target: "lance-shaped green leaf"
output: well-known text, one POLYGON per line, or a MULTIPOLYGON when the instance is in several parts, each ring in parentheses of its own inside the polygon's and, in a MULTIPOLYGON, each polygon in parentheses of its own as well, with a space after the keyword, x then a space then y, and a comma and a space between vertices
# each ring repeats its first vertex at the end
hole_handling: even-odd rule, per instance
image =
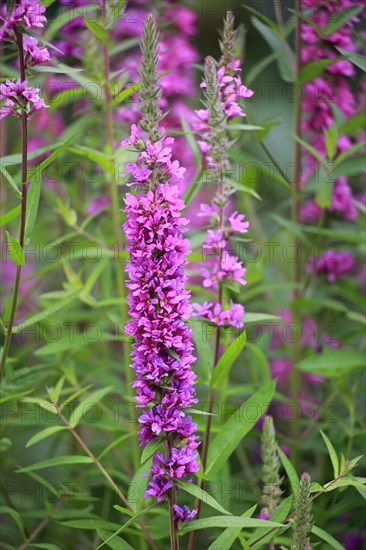
MULTIPOLYGON (((240 534, 242 529, 237 527, 229 527, 220 535, 215 540, 210 546, 207 550, 230 550, 235 540, 240 534)), ((244 513, 241 517, 251 517, 256 510, 257 506, 255 505, 244 513)))
POLYGON ((221 356, 218 362, 213 371, 211 382, 212 387, 217 387, 225 383, 229 375, 231 369, 235 361, 238 357, 245 346, 246 342, 246 333, 244 330, 229 346, 221 356))
POLYGON ((353 64, 359 68, 364 72, 366 72, 366 57, 360 54, 359 54, 345 50, 336 46, 337 50, 343 55, 350 60, 353 64))
POLYGON ((335 450, 331 442, 324 432, 321 429, 320 432, 327 447, 332 464, 333 465, 334 477, 337 478, 339 474, 339 463, 337 455, 335 450))
POLYGON ((99 24, 88 17, 83 17, 84 21, 87 27, 94 35, 98 40, 102 42, 106 42, 108 39, 109 33, 99 24))
POLYGON ((69 151, 78 155, 86 158, 99 165, 105 171, 113 173, 114 171, 114 167, 109 156, 101 152, 91 148, 83 146, 76 147, 69 147, 69 151))
POLYGON ((351 349, 341 349, 327 350, 322 353, 307 357, 299 362, 296 366, 300 371, 320 375, 329 378, 335 378, 346 375, 361 369, 365 367, 365 357, 363 352, 359 350, 349 348, 351 349))
POLYGON ((109 531, 104 530, 100 529, 97 529, 97 532, 100 538, 113 550, 134 550, 134 548, 125 540, 118 536, 113 536, 113 538, 111 538, 112 533, 109 531))
POLYGON ((63 525, 72 528, 82 530, 90 530, 94 531, 98 529, 103 529, 111 531, 118 528, 118 524, 104 520, 99 519, 95 517, 92 518, 76 519, 57 522, 63 525))
POLYGON ((21 198, 22 195, 16 183, 13 178, 9 173, 5 166, 6 162, 5 158, 4 157, 0 163, 0 171, 18 198, 21 198))
POLYGON ((118 106, 134 93, 136 93, 140 88, 141 84, 139 83, 135 83, 130 86, 129 87, 122 90, 117 94, 113 97, 111 104, 112 108, 118 106))
POLYGON ((73 455, 71 456, 62 456, 54 457, 50 459, 42 461, 38 463, 16 470, 17 473, 23 472, 27 472, 51 467, 67 465, 82 464, 86 464, 94 462, 89 456, 83 456, 73 455))
POLYGON ((37 166, 33 168, 29 171, 29 176, 33 178, 40 179, 41 174, 44 169, 52 162, 66 149, 67 149, 70 144, 75 138, 79 132, 75 132, 66 140, 55 148, 55 150, 44 160, 37 166))
POLYGON ((191 130, 187 121, 182 114, 181 121, 182 127, 188 144, 192 152, 195 161, 195 165, 198 170, 201 170, 202 166, 202 161, 201 163, 202 156, 201 152, 199 148, 196 140, 191 130))
POLYGON ((68 296, 64 297, 51 306, 40 312, 32 316, 26 321, 18 325, 14 326, 12 332, 15 333, 19 333, 29 327, 37 323, 46 319, 55 313, 66 307, 75 300, 80 291, 75 291, 68 296))
POLYGON ((6 235, 8 244, 8 249, 9 255, 12 261, 17 265, 24 265, 25 263, 25 257, 24 252, 18 240, 13 237, 8 231, 6 231, 6 235))
POLYGON ((43 44, 52 49, 55 50, 61 54, 63 55, 65 54, 50 42, 43 36, 36 33, 32 30, 29 27, 27 30, 27 34, 29 34, 43 44))
POLYGON ((251 429, 262 415, 265 413, 273 397, 275 389, 275 380, 272 380, 259 390, 241 406, 239 410, 235 412, 223 426, 218 434, 212 441, 209 447, 205 477, 209 480, 218 473, 221 469, 242 439, 251 429))
POLYGON ((273 28, 267 26, 255 18, 252 18, 253 25, 259 32, 267 42, 275 53, 280 73, 283 80, 287 82, 294 82, 295 79, 294 74, 295 61, 293 53, 289 47, 282 38, 280 38, 273 28))
POLYGON ((148 480, 147 474, 149 474, 152 463, 151 456, 136 472, 129 485, 127 497, 129 502, 132 507, 136 512, 140 512, 143 507, 144 500, 144 496, 147 488, 148 480))
MULTIPOLYGON (((60 28, 74 20, 78 17, 84 16, 86 11, 86 5, 78 8, 72 5, 72 9, 63 11, 57 14, 58 16, 52 20, 48 26, 46 36, 48 40, 51 40, 56 34, 60 28)), ((98 6, 91 4, 87 5, 87 13, 90 15, 97 10, 98 6)))
POLYGON ((113 389, 113 386, 107 386, 109 387, 102 388, 93 392, 84 399, 81 402, 72 413, 70 421, 71 426, 74 428, 76 427, 85 413, 87 413, 91 406, 93 406, 100 401, 109 393, 111 393, 113 389))
POLYGON ((0 514, 4 514, 10 515, 18 527, 23 536, 25 538, 25 534, 23 522, 21 515, 15 510, 14 509, 7 506, 0 506, 0 514))
POLYGON ((252 324, 272 323, 276 324, 281 321, 281 318, 275 315, 273 315, 266 313, 252 312, 254 313, 246 313, 245 316, 245 325, 252 324))
POLYGON ((194 496, 200 500, 204 503, 220 512, 225 515, 231 515, 231 513, 229 512, 209 494, 205 491, 196 485, 182 480, 176 480, 176 484, 182 489, 188 493, 194 496))
POLYGON ((158 439, 152 441, 145 446, 141 455, 141 464, 144 464, 150 457, 156 453, 163 443, 162 439, 158 439))
POLYGON ((333 123, 330 127, 330 128, 324 130, 325 134, 326 142, 326 149, 328 158, 333 159, 336 153, 339 133, 338 127, 336 123, 333 123))
POLYGON ((14 219, 20 215, 21 211, 21 206, 20 204, 14 208, 6 213, 1 215, 0 218, 0 227, 2 227, 9 223, 14 219))
MULTIPOLYGON (((130 525, 134 523, 138 518, 150 510, 154 505, 152 505, 137 513, 124 524, 113 534, 106 540, 101 544, 98 546, 96 550, 98 550, 104 546, 105 544, 109 544, 110 541, 130 525)), ((119 507, 115 506, 116 509, 119 509, 119 507)))
POLYGON ((327 543, 333 548, 336 550, 345 550, 344 546, 331 535, 322 529, 314 525, 311 530, 313 534, 327 543))
POLYGON ((342 27, 349 21, 354 17, 358 15, 363 9, 362 5, 357 5, 353 6, 347 7, 340 11, 336 10, 334 12, 329 18, 324 28, 322 28, 320 32, 321 36, 327 37, 335 32, 342 27))
POLYGON ((46 428, 37 433, 29 439, 25 446, 27 448, 61 431, 67 430, 67 426, 52 426, 47 428, 46 428))
MULTIPOLYGON (((266 543, 272 539, 278 530, 277 528, 274 529, 267 526, 267 528, 258 528, 249 539, 249 545, 252 550, 264 548, 266 543)), ((286 498, 278 507, 276 507, 271 516, 271 520, 284 523, 291 509, 293 501, 293 496, 286 498)), ((289 524, 286 524, 279 529, 283 530, 288 528, 289 524)))
POLYGON ((277 450, 281 460, 283 466, 285 470, 291 486, 292 494, 296 497, 298 486, 299 488, 299 478, 295 469, 291 462, 287 457, 280 447, 278 446, 277 450))
POLYGON ((185 524, 183 528, 179 531, 179 535, 183 535, 191 531, 209 528, 230 528, 228 527, 245 529, 261 527, 274 527, 272 528, 282 527, 282 524, 267 520, 254 519, 244 516, 236 517, 238 516, 213 516, 211 517, 192 521, 185 524))
POLYGON ((316 61, 310 62, 304 65, 301 70, 298 79, 299 83, 303 83, 314 80, 320 75, 321 75, 326 67, 338 61, 343 59, 343 57, 339 57, 332 59, 323 59, 316 61))
POLYGON ((26 218, 25 227, 25 244, 29 244, 30 237, 36 218, 38 210, 40 194, 41 185, 41 181, 39 177, 37 177, 32 180, 32 182, 28 191, 27 202, 26 218))
POLYGON ((321 175, 319 184, 318 184, 315 198, 316 202, 320 207, 325 208, 329 207, 331 204, 334 184, 336 177, 335 164, 330 162, 320 167, 319 177, 321 175))

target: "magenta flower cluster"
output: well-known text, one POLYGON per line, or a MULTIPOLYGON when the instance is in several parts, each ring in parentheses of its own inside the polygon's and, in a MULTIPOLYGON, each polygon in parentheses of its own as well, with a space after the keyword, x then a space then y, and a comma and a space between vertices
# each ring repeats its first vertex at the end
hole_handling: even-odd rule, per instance
POLYGON ((339 277, 347 273, 351 273, 355 266, 355 260, 351 252, 344 250, 328 249, 316 259, 312 256, 309 257, 307 264, 307 271, 311 273, 315 271, 318 274, 324 273, 330 283, 334 283, 339 277))
MULTIPOLYGON (((250 223, 245 220, 245 215, 232 210, 222 184, 214 196, 210 204, 201 204, 200 211, 198 215, 206 220, 209 227, 203 247, 205 260, 208 266, 201 269, 204 287, 209 289, 218 290, 222 284, 232 282, 246 285, 245 275, 246 270, 237 256, 229 253, 229 238, 236 233, 245 234, 248 230, 250 223)), ((237 116, 242 117, 246 115, 237 101, 241 98, 250 98, 254 92, 243 85, 239 74, 240 68, 240 60, 232 60, 226 65, 221 65, 217 72, 219 91, 219 97, 226 122, 237 116)), ((195 316, 204 317, 217 326, 233 326, 239 328, 244 327, 244 306, 230 301, 230 308, 224 309, 220 299, 207 301, 202 304, 194 303, 195 316)), ((201 138, 198 142, 202 152, 206 157, 208 171, 218 169, 225 171, 228 166, 217 167, 217 162, 211 157, 210 153, 212 146, 211 139, 210 114, 208 109, 196 110, 197 118, 194 128, 201 138)), ((207 83, 203 82, 200 88, 206 88, 207 83)))
POLYGON ((12 114, 20 118, 23 110, 26 109, 27 115, 28 117, 34 112, 46 107, 43 99, 39 95, 39 89, 28 86, 28 80, 23 81, 19 80, 13 81, 6 80, 5 84, 0 84, 0 99, 5 100, 4 106, 0 108, 0 120, 10 114, 12 114))
MULTIPOLYGON (((25 34, 21 36, 22 32, 35 27, 42 27, 47 18, 43 15, 46 9, 45 6, 41 5, 35 0, 22 0, 15 3, 9 15, 7 5, 2 6, 0 13, 0 20, 2 24, 0 31, 0 37, 1 41, 9 41, 21 46, 24 53, 24 59, 23 61, 25 69, 40 63, 48 61, 50 57, 47 47, 39 47, 37 39, 25 34)), ((0 99, 3 103, 0 109, 0 119, 12 114, 20 118, 22 112, 26 112, 28 118, 36 111, 46 108, 44 101, 39 94, 40 90, 34 87, 30 87, 27 80, 18 79, 13 81, 8 80, 3 84, 0 85, 0 99)))
MULTIPOLYGON (((317 322, 313 317, 307 316, 302 317, 300 324, 295 323, 293 313, 290 309, 281 310, 281 323, 271 328, 269 333, 271 358, 270 359, 270 367, 273 377, 277 378, 279 390, 285 395, 291 396, 291 375, 294 367, 293 362, 287 353, 288 345, 297 341, 304 355, 312 355, 321 353, 328 349, 337 349, 340 345, 340 341, 332 334, 327 331, 327 327, 317 322)), ((316 403, 314 387, 324 380, 322 376, 310 373, 301 373, 302 381, 299 397, 299 405, 302 411, 306 413, 311 412, 316 403), (309 390, 309 383, 312 387, 309 390)), ((279 418, 289 418, 286 404, 277 402, 275 411, 279 418)), ((332 331, 332 325, 330 322, 328 330, 332 331)), ((330 257, 332 251, 328 251, 330 257)))
MULTIPOLYGON (((159 440, 166 445, 167 454, 159 453, 154 456, 150 480, 146 496, 155 496, 159 502, 174 485, 174 480, 187 478, 199 469, 197 447, 196 425, 183 409, 197 402, 194 387, 196 376, 190 367, 194 361, 191 331, 186 322, 191 315, 190 295, 185 287, 187 279, 184 269, 187 263, 189 241, 183 237, 188 220, 180 216, 185 204, 179 197, 178 186, 168 182, 182 178, 184 171, 176 161, 172 161, 172 147, 174 140, 163 134, 162 138, 154 143, 142 140, 139 126, 133 125, 130 139, 122 141, 123 146, 134 145, 139 151, 136 161, 126 166, 134 184, 138 184, 137 195, 128 193, 125 199, 127 219, 124 225, 130 259, 127 269, 131 320, 125 330, 134 337, 132 357, 136 380, 133 385, 137 392, 138 405, 144 409, 139 419, 141 426, 139 434, 141 445, 145 446, 152 441, 159 440)), ((176 513, 179 518, 188 514, 178 507, 176 513)))
MULTIPOLYGON (((220 94, 220 99, 228 121, 236 117, 241 117, 245 116, 241 106, 237 101, 241 98, 248 98, 252 96, 254 92, 242 84, 240 74, 240 60, 231 60, 228 64, 220 67, 217 74, 220 94)), ((208 154, 212 146, 208 142, 208 138, 210 133, 209 118, 209 113, 207 109, 201 109, 195 111, 197 119, 194 124, 194 130, 199 133, 200 138, 198 141, 201 151, 207 156, 207 162, 212 166, 213 160, 208 154)), ((200 85, 201 88, 206 88, 206 83, 202 82, 200 85)))
POLYGON ((1 24, 0 33, 0 41, 6 41, 17 42, 17 32, 34 27, 42 28, 45 21, 46 23, 46 17, 43 15, 46 10, 45 6, 40 4, 37 0, 21 0, 12 4, 14 4, 9 15, 8 13, 9 7, 4 3, 0 9, 0 20, 1 24))
MULTIPOLYGON (((304 85, 304 93, 303 108, 306 114, 303 121, 303 128, 309 142, 322 156, 326 158, 326 147, 323 129, 328 129, 336 122, 334 109, 338 109, 344 117, 348 118, 357 113, 360 102, 351 85, 352 79, 356 71, 354 65, 346 58, 327 65, 322 75, 304 85)), ((356 51, 354 35, 356 25, 360 20, 354 16, 348 23, 327 36, 320 36, 316 26, 321 30, 325 28, 331 17, 354 5, 353 0, 338 0, 326 1, 304 0, 303 7, 314 10, 310 17, 314 25, 302 21, 301 30, 302 44, 301 55, 303 64, 323 59, 328 60, 336 59, 341 55, 336 48, 341 48, 351 53, 356 51)), ((330 207, 326 209, 329 214, 353 223, 357 218, 357 208, 354 201, 355 197, 347 176, 339 176, 334 182, 330 207)), ((324 256, 315 261, 311 258, 308 263, 308 270, 317 273, 327 272, 329 282, 334 282, 338 276, 349 272, 353 269, 354 261, 348 253, 334 251, 331 261, 324 256)), ((323 210, 311 196, 301 204, 300 218, 303 223, 315 223, 323 214, 323 210)), ((351 138, 341 133, 337 139, 337 153, 343 153, 353 145, 351 138)), ((318 166, 307 153, 305 159, 305 175, 310 176, 314 169, 318 171, 318 166)))

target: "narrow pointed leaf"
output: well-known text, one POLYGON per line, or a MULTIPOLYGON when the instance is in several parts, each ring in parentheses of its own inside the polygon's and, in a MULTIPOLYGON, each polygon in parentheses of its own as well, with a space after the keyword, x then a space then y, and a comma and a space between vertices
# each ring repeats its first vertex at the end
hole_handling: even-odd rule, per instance
POLYGON ((82 456, 74 455, 72 456, 62 456, 54 457, 50 459, 42 461, 38 463, 16 470, 17 473, 23 472, 27 472, 51 467, 67 465, 82 464, 86 464, 94 462, 89 456, 82 456))
POLYGON ((219 472, 242 439, 252 428, 258 420, 266 411, 272 399, 275 389, 275 380, 272 380, 258 391, 241 406, 239 410, 235 412, 223 426, 218 434, 212 441, 209 447, 206 472, 205 477, 209 480, 219 472))
POLYGON ((19 205, 14 208, 6 213, 1 215, 0 220, 0 227, 2 227, 11 222, 11 221, 19 216, 21 212, 21 205, 19 205))
POLYGON ((26 264, 25 263, 25 257, 24 252, 18 240, 13 237, 8 231, 6 231, 6 235, 8 244, 8 249, 9 255, 11 259, 17 266, 26 264))
POLYGON ((85 413, 87 413, 91 406, 95 405, 100 401, 109 393, 113 392, 113 386, 107 386, 109 387, 102 388, 93 392, 82 401, 76 408, 72 413, 71 420, 70 418, 70 423, 74 429, 78 424, 85 413))
POLYGON ((231 368, 245 346, 246 342, 246 333, 244 330, 229 346, 221 356, 217 364, 214 368, 211 380, 212 387, 217 387, 225 383, 229 375, 231 368))
MULTIPOLYGON (((230 550, 235 540, 240 534, 242 529, 234 527, 229 527, 218 537, 215 540, 210 546, 207 550, 230 550)), ((244 513, 241 517, 251 517, 256 510, 257 506, 255 505, 244 513)))
POLYGON ((163 441, 159 439, 158 440, 154 440, 149 443, 143 450, 141 456, 141 464, 144 464, 150 457, 156 453, 163 443, 163 441))
POLYGON ((279 448, 279 445, 277 449, 283 466, 285 470, 290 483, 292 492, 294 496, 295 497, 296 497, 298 486, 299 488, 299 478, 295 469, 291 462, 287 457, 280 447, 279 448))
POLYGON ((322 529, 314 525, 311 530, 313 534, 327 543, 333 548, 336 550, 345 550, 344 546, 339 542, 331 535, 322 529))
POLYGON ((333 466, 334 478, 337 478, 339 474, 339 463, 337 455, 335 450, 331 442, 324 432, 321 429, 320 432, 325 443, 327 447, 331 461, 333 466))
POLYGON ((66 307, 75 300, 80 291, 75 291, 68 296, 57 302, 51 306, 40 312, 32 316, 23 323, 18 325, 14 326, 12 332, 15 333, 19 333, 29 327, 37 323, 46 319, 55 313, 66 307))
POLYGON ((47 438, 60 431, 68 430, 66 426, 52 426, 47 428, 46 428, 37 433, 29 439, 25 446, 27 448, 47 438))
POLYGON ((227 528, 229 527, 245 529, 260 527, 274 527, 272 528, 282 527, 283 524, 267 520, 254 519, 243 516, 238 517, 236 516, 213 516, 211 517, 192 521, 185 524, 183 528, 179 532, 180 536, 192 531, 209 528, 227 528))
POLYGON ((194 496, 201 501, 209 506, 226 515, 232 515, 210 495, 205 491, 192 483, 187 482, 182 480, 176 480, 176 484, 182 489, 188 493, 194 496))

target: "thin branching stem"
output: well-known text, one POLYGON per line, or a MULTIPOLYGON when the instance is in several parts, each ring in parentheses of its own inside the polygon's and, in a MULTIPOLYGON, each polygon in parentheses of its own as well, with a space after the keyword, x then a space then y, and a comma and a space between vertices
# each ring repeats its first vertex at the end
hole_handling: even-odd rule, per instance
MULTIPOLYGON (((68 419, 64 416, 59 406, 56 402, 52 402, 55 408, 59 417, 69 430, 73 436, 93 462, 103 476, 123 503, 125 507, 129 509, 131 512, 135 512, 127 499, 109 474, 97 458, 92 452, 84 440, 70 423, 68 419)), ((150 544, 151 548, 154 550, 158 550, 156 545, 141 519, 137 517, 137 521, 150 544)))
MULTIPOLYGON (((20 231, 19 244, 24 250, 24 244, 26 220, 27 198, 27 180, 28 176, 27 172, 28 138, 28 127, 26 105, 24 105, 21 114, 21 162, 22 184, 21 210, 20 231)), ((21 263, 17 267, 11 304, 9 321, 8 321, 4 344, 0 365, 0 379, 3 375, 6 361, 9 351, 17 306, 22 268, 21 263)), ((17 30, 16 34, 18 50, 19 68, 20 78, 22 82, 26 79, 24 58, 23 41, 23 34, 17 30)))

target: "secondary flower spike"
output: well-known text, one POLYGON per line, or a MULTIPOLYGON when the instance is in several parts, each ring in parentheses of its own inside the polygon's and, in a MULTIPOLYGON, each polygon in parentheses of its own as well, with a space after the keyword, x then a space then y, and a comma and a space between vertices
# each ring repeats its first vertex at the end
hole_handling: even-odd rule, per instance
POLYGON ((230 238, 236 233, 243 234, 247 233, 250 223, 245 220, 245 215, 230 211, 230 197, 233 193, 233 189, 226 175, 230 167, 227 151, 229 144, 227 133, 228 122, 234 117, 245 116, 241 106, 238 102, 240 98, 250 98, 254 92, 243 85, 240 76, 240 61, 233 58, 235 33, 234 28, 234 16, 228 11, 224 24, 223 38, 221 42, 222 55, 217 67, 213 57, 207 57, 205 62, 204 79, 201 85, 204 91, 204 109, 196 111, 197 119, 194 129, 199 135, 199 144, 206 161, 209 182, 216 186, 216 191, 210 204, 202 204, 199 216, 205 218, 209 227, 203 247, 203 255, 207 266, 201 269, 204 287, 218 292, 218 301, 206 301, 203 305, 194 303, 195 315, 206 318, 217 326, 231 326, 241 329, 244 325, 244 307, 231 301, 229 307, 224 307, 222 289, 225 284, 234 282, 243 285, 247 284, 244 278, 246 271, 240 259, 232 252, 232 248, 229 244, 230 238))
MULTIPOLYGON (((172 156, 173 138, 167 137, 163 128, 159 125, 162 115, 157 103, 160 97, 157 70, 157 43, 158 37, 153 16, 148 16, 144 28, 142 46, 140 107, 143 117, 139 126, 132 125, 130 138, 123 141, 121 145, 133 147, 138 153, 135 163, 127 163, 126 168, 132 179, 131 185, 136 185, 136 195, 128 193, 125 199, 127 219, 124 225, 130 259, 127 269, 128 277, 130 316, 126 331, 134 337, 132 357, 136 380, 133 385, 136 390, 138 406, 144 408, 138 422, 142 425, 139 433, 141 445, 145 446, 152 441, 162 441, 162 451, 154 455, 150 482, 145 495, 155 497, 160 501, 174 491, 176 478, 190 480, 190 475, 199 469, 196 432, 197 426, 186 413, 185 408, 197 402, 194 387, 196 377, 191 367, 194 361, 191 331, 186 322, 191 315, 190 294, 186 289, 187 276, 184 271, 190 242, 183 237, 188 221, 180 215, 185 206, 179 195, 178 186, 173 183, 183 177, 184 170, 172 156)), ((195 517, 193 512, 174 504, 175 522, 195 517)))

